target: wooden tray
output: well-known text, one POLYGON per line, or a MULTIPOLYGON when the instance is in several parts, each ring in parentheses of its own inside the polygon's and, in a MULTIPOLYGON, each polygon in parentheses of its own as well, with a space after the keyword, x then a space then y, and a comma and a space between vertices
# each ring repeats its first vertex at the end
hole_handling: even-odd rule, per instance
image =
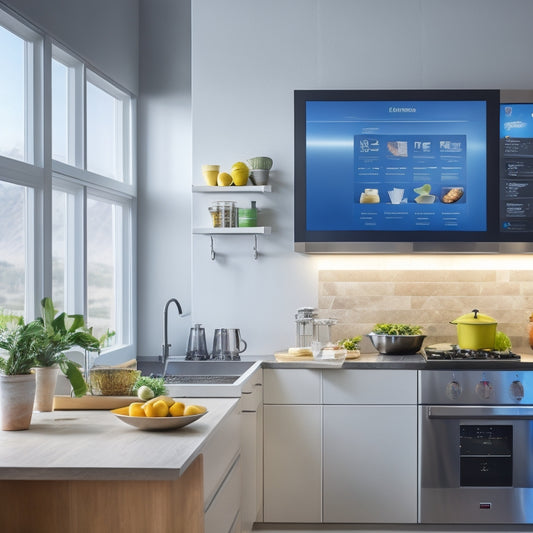
POLYGON ((65 395, 56 395, 54 398, 53 410, 108 410, 128 405, 133 402, 140 401, 138 397, 134 396, 96 396, 88 395, 78 398, 65 395))

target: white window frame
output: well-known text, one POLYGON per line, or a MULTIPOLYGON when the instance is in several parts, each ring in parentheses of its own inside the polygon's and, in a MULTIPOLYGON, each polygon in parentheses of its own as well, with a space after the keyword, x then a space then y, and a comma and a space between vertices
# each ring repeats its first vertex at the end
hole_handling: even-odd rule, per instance
POLYGON ((78 59, 56 43, 52 41, 52 58, 68 68, 67 92, 68 118, 67 132, 69 137, 73 142, 68 143, 67 165, 71 165, 80 168, 85 168, 84 163, 84 147, 83 136, 85 115, 83 103, 84 99, 84 91, 83 93, 85 71, 83 63, 78 59))
POLYGON ((56 188, 71 195, 72 203, 66 214, 70 220, 66 262, 67 283, 76 289, 65 294, 65 310, 70 313, 80 312, 87 316, 86 241, 86 205, 88 194, 121 205, 123 215, 117 224, 118 240, 122 245, 116 256, 120 258, 115 266, 116 306, 117 345, 105 350, 113 354, 113 359, 134 358, 136 354, 136 341, 134 325, 136 318, 135 266, 136 196, 136 139, 134 134, 136 125, 136 101, 133 95, 104 76, 92 65, 2 5, 0 9, 0 25, 26 40, 25 55, 26 76, 25 109, 26 125, 25 162, 0 156, 0 180, 27 187, 26 202, 26 260, 25 319, 30 320, 40 314, 40 301, 43 296, 52 294, 52 190, 56 188), (121 100, 123 112, 118 115, 123 134, 121 145, 122 181, 86 171, 86 104, 86 78, 121 100), (69 67, 69 104, 74 110, 69 109, 69 135, 76 140, 69 148, 69 165, 52 159, 52 111, 51 76, 52 57, 69 67))
POLYGON ((116 321, 119 334, 116 339, 116 345, 110 348, 115 351, 122 350, 128 353, 127 349, 133 342, 133 322, 128 318, 134 315, 133 287, 134 273, 134 262, 126 260, 133 257, 134 250, 132 237, 133 233, 134 212, 132 200, 119 195, 112 195, 101 190, 86 188, 86 198, 93 198, 99 201, 121 206, 122 217, 115 217, 113 230, 115 234, 115 242, 119 243, 120 248, 117 250, 114 274, 116 321))
MULTIPOLYGON (((115 162, 115 174, 116 178, 111 178, 115 181, 128 185, 132 185, 131 143, 123 141, 131 136, 132 124, 131 116, 132 112, 127 94, 122 91, 92 70, 86 69, 85 76, 86 85, 89 83, 110 95, 118 101, 120 105, 115 105, 115 123, 117 127, 115 143, 118 149, 115 162)), ((88 111, 86 106, 86 117, 88 111)))
POLYGON ((25 79, 24 98, 25 130, 24 143, 24 162, 0 155, 0 179, 8 182, 26 187, 25 204, 25 255, 26 259, 25 278, 25 320, 34 319, 39 309, 39 299, 35 296, 43 293, 44 269, 37 267, 43 263, 44 185, 45 181, 43 144, 44 140, 43 123, 43 75, 44 71, 43 50, 43 36, 35 29, 24 23, 13 12, 1 9, 0 14, 0 25, 25 41, 25 79))

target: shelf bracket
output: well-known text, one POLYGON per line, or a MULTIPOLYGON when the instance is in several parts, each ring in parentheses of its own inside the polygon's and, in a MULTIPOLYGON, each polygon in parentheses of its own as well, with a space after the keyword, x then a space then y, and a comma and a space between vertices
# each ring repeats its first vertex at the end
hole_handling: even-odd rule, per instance
POLYGON ((216 254, 214 248, 214 240, 213 235, 210 235, 210 248, 211 260, 214 261, 216 257, 216 254))
POLYGON ((257 241, 257 236, 255 233, 254 236, 253 255, 253 259, 256 260, 257 260, 258 256, 257 241))

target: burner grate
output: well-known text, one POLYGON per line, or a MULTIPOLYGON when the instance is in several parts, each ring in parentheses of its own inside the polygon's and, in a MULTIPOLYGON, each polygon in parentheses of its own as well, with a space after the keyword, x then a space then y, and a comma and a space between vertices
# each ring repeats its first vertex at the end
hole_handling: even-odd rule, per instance
POLYGON ((431 347, 424 348, 426 360, 470 360, 495 361, 506 360, 520 360, 520 355, 510 352, 502 352, 491 350, 468 350, 459 348, 458 346, 450 345, 450 349, 431 349, 431 347))

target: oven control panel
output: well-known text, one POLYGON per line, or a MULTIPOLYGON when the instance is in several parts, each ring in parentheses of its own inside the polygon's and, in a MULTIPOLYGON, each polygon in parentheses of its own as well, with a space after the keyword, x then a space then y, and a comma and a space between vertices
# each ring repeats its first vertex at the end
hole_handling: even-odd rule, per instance
POLYGON ((457 371, 449 370, 420 370, 419 375, 419 404, 426 404, 499 405, 533 405, 533 370, 525 371, 499 370, 461 370, 457 371))

